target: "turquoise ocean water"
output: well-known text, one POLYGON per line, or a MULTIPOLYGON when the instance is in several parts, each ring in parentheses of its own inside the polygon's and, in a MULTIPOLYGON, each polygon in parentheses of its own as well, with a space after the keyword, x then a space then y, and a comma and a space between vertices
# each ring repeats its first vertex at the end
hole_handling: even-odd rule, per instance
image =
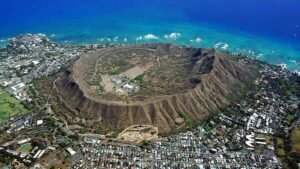
POLYGON ((169 42, 185 45, 190 45, 198 47, 214 47, 220 50, 224 50, 236 53, 241 53, 275 64, 286 64, 290 69, 300 71, 300 1, 292 0, 268 0, 262 1, 254 0, 250 1, 242 0, 192 0, 188 1, 180 0, 175 0, 171 1, 165 0, 125 0, 121 1, 113 0, 109 1, 99 0, 91 0, 87 1, 79 0, 67 0, 63 1, 53 0, 44 0, 44 1, 32 0, 26 1, 16 0, 0 2, 0 46, 4 47, 7 43, 9 38, 22 33, 44 33, 59 43, 72 44, 107 43, 107 42, 130 43, 169 42))

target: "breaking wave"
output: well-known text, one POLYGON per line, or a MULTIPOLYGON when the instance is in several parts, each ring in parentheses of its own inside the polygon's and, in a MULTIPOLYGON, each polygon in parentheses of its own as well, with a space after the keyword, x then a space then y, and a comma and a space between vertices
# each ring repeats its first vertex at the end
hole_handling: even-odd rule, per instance
POLYGON ((195 39, 190 40, 190 42, 195 43, 200 43, 204 40, 202 38, 198 37, 195 39))
POLYGON ((168 35, 164 35, 165 40, 166 39, 175 40, 181 36, 181 33, 177 33, 173 32, 175 33, 171 33, 168 35))
POLYGON ((144 39, 159 39, 156 35, 152 34, 148 34, 144 36, 144 39))
POLYGON ((228 43, 218 42, 220 43, 216 43, 214 46, 214 48, 218 49, 227 50, 229 46, 229 44, 228 43))

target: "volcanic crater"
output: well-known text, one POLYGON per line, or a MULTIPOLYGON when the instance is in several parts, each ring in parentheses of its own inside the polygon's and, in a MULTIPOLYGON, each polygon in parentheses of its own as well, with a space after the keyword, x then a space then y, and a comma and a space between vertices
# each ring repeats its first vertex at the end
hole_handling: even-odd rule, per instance
POLYGON ((60 95, 68 106, 77 112, 73 115, 89 119, 98 118, 117 128, 123 129, 129 126, 137 124, 143 124, 152 125, 158 127, 159 133, 167 133, 184 125, 189 125, 188 122, 199 120, 205 117, 211 113, 229 104, 232 100, 241 96, 240 90, 244 89, 246 84, 252 82, 257 73, 255 64, 245 64, 241 62, 236 58, 227 53, 223 53, 210 49, 187 47, 170 44, 159 44, 146 44, 122 46, 102 49, 92 52, 84 54, 69 68, 57 79, 55 83, 60 95))

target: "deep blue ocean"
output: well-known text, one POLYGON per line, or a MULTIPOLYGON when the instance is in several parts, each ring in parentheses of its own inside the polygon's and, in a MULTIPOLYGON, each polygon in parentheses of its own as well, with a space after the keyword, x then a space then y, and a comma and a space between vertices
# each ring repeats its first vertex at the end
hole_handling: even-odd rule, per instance
POLYGON ((0 0, 0 46, 5 46, 9 38, 22 33, 45 33, 54 40, 59 43, 79 44, 116 42, 125 43, 170 42, 186 45, 192 45, 198 47, 215 47, 221 50, 227 50, 236 53, 241 53, 249 55, 271 63, 280 64, 287 64, 290 69, 296 70, 300 71, 300 0, 26 0, 0 0))

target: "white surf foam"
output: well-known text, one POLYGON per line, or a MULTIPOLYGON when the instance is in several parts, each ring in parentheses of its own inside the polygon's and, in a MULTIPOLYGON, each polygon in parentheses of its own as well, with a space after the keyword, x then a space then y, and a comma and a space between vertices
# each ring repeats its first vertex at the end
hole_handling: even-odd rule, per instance
POLYGON ((298 66, 299 64, 300 66, 300 62, 299 62, 295 60, 289 60, 289 61, 298 66))
POLYGON ((198 43, 199 43, 203 41, 203 39, 199 37, 198 37, 194 40, 198 43))
POLYGON ((0 39, 0 42, 7 42, 11 39, 9 38, 5 39, 0 39))
POLYGON ((144 37, 140 36, 136 38, 136 41, 140 41, 144 39, 142 38, 144 37))
POLYGON ((190 40, 190 42, 195 43, 200 43, 204 40, 202 38, 198 37, 195 39, 190 40))
POLYGON ((281 68, 282 69, 287 69, 287 64, 283 63, 282 64, 278 64, 281 68))
POLYGON ((150 40, 153 39, 159 39, 156 35, 152 34, 146 34, 148 35, 144 35, 144 39, 150 40))
POLYGON ((115 42, 118 42, 118 38, 120 37, 116 36, 113 38, 114 43, 115 42))
POLYGON ((259 54, 255 57, 258 59, 262 57, 264 55, 260 53, 261 54, 259 54))
POLYGON ((214 48, 218 49, 227 50, 229 46, 229 44, 222 42, 218 42, 220 43, 216 43, 214 46, 214 48))
POLYGON ((170 35, 164 35, 164 38, 167 39, 175 40, 181 36, 181 33, 177 33, 173 32, 173 33, 168 34, 170 35))
POLYGON ((223 43, 225 44, 221 47, 221 49, 226 50, 228 49, 229 45, 227 43, 223 43))
POLYGON ((300 77, 300 71, 294 70, 294 73, 298 76, 300 77))

